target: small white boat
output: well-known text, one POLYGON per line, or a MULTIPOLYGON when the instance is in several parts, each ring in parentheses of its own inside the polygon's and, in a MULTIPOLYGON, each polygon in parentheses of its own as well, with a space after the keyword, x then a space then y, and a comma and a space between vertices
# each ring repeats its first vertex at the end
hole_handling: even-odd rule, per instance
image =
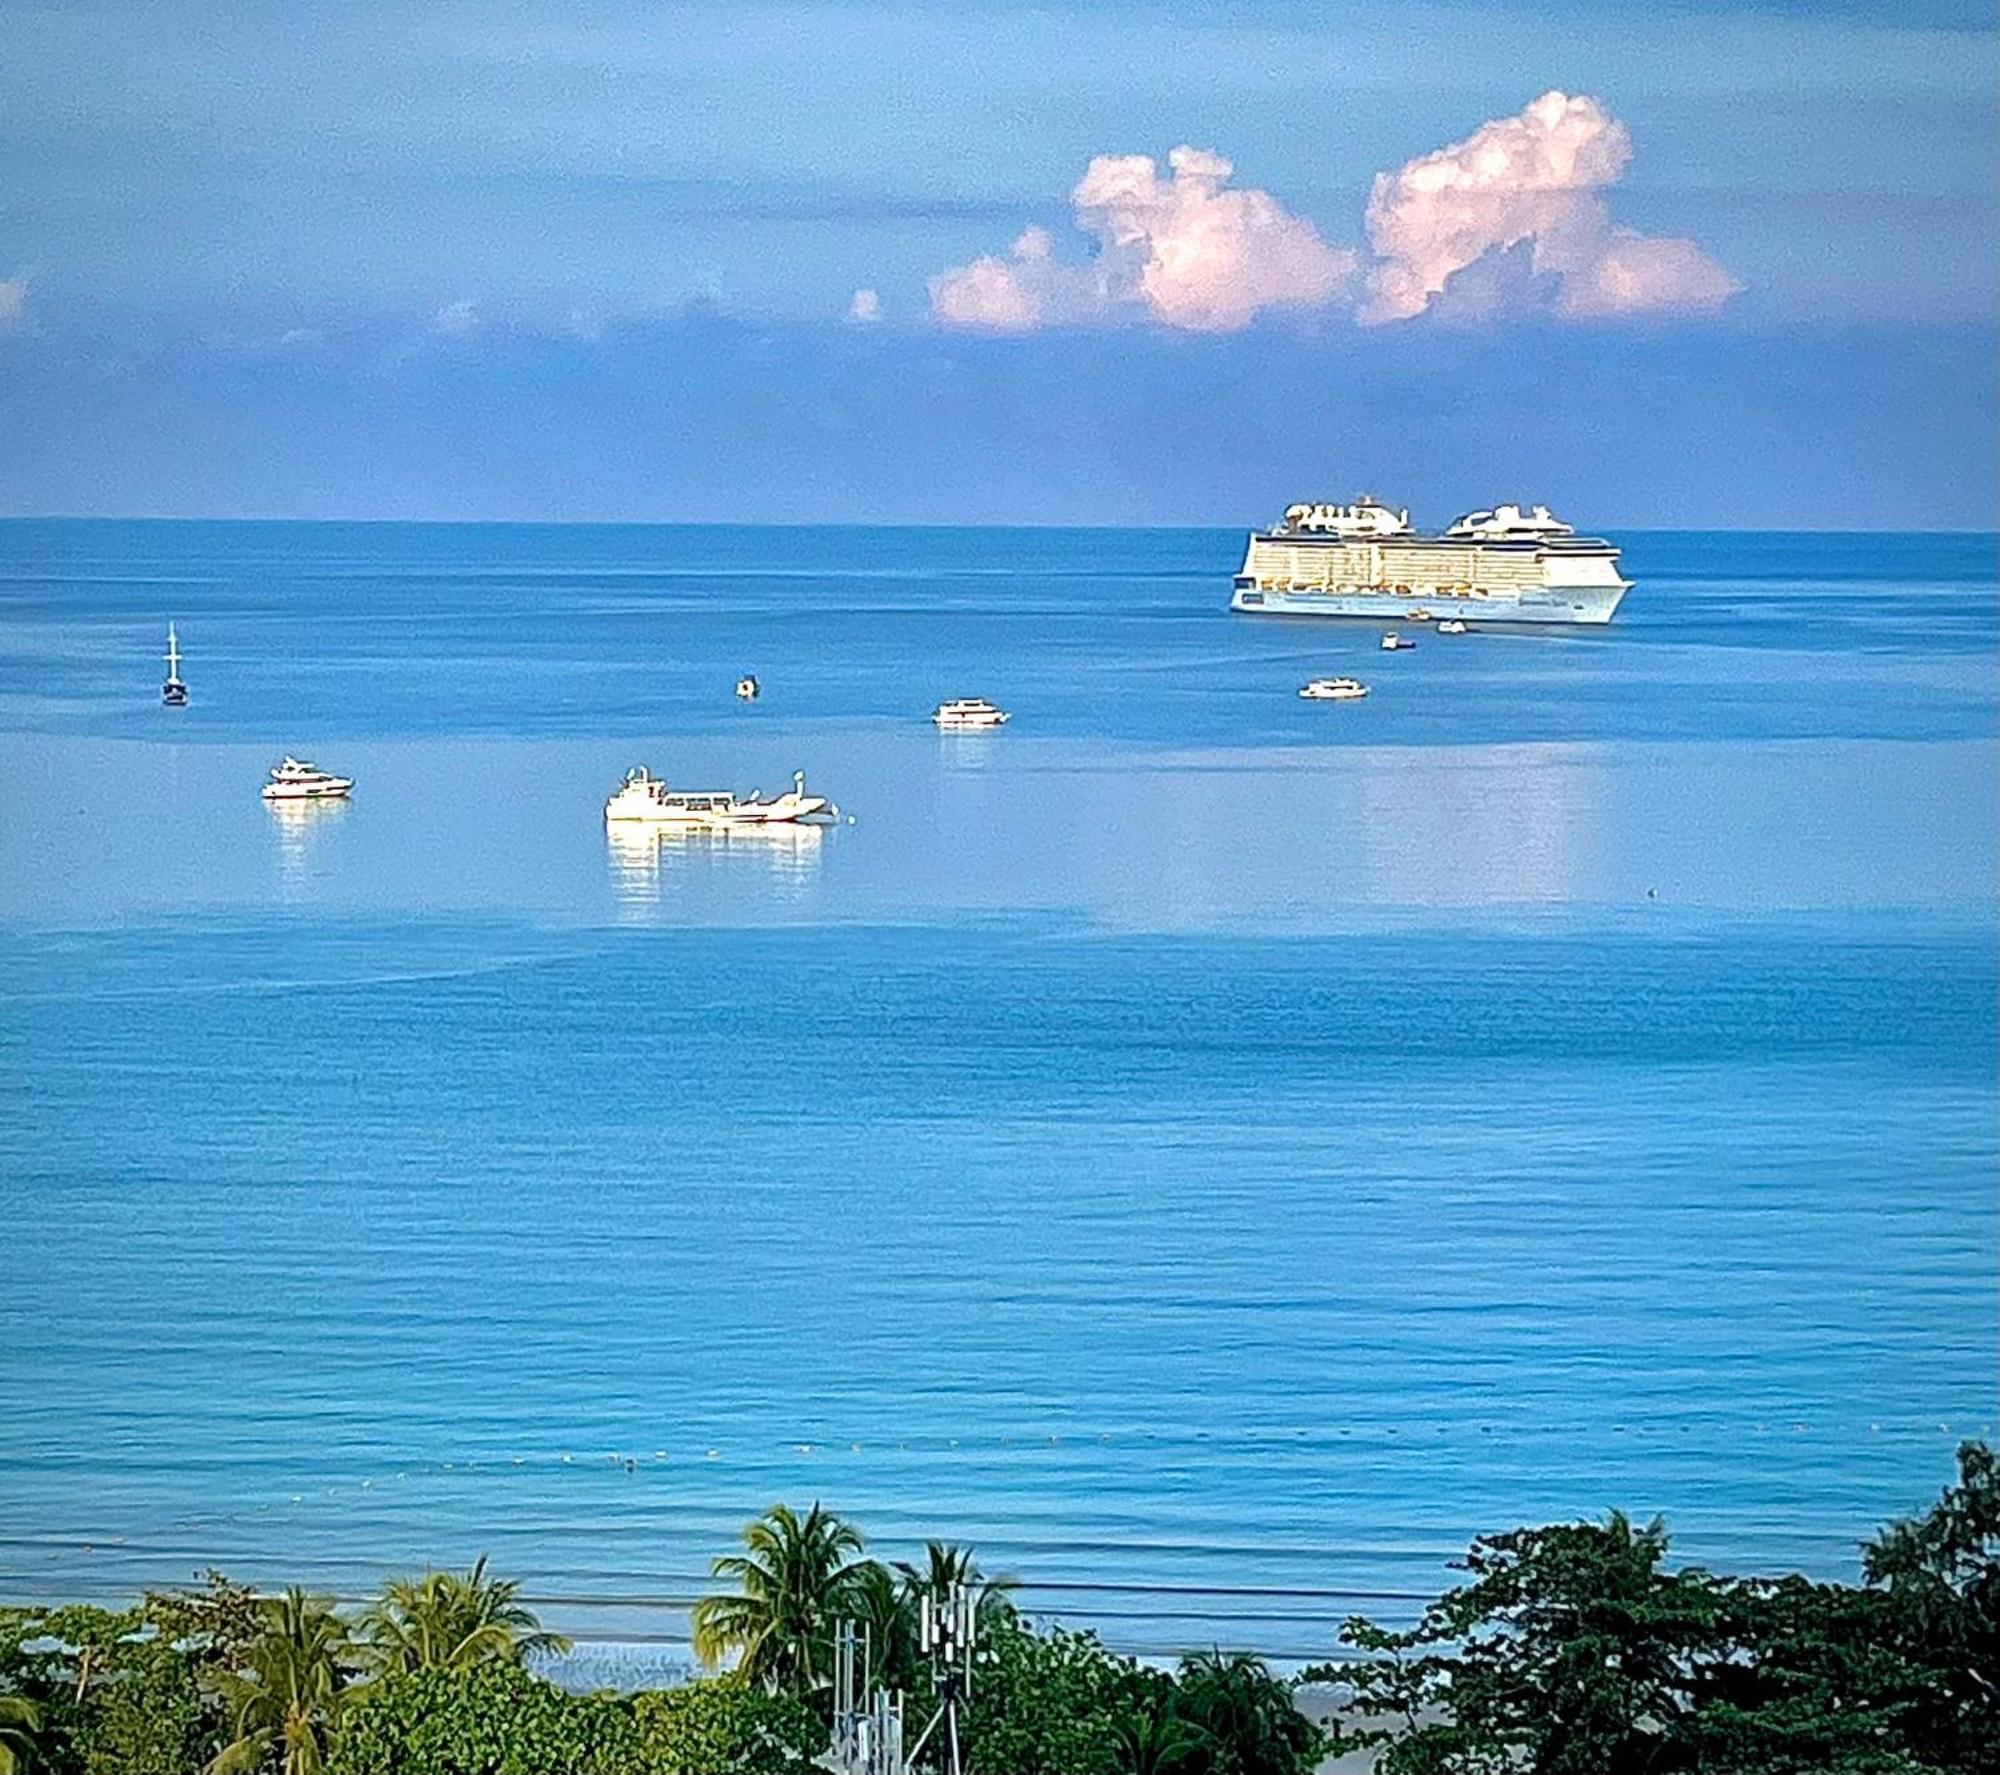
POLYGON ((1420 623, 1426 623, 1433 620, 1433 614, 1426 608, 1421 607, 1408 612, 1407 620, 1420 623))
POLYGON ((735 687, 735 697, 744 700, 755 700, 760 693, 760 684, 755 676, 746 675, 738 680, 735 687))
POLYGON ((1358 680, 1346 677, 1316 679, 1303 686, 1297 693, 1299 697, 1311 700, 1357 700, 1369 694, 1368 686, 1358 680))
POLYGON ((803 772, 795 773, 792 790, 767 801, 758 790, 740 801, 731 792, 674 790, 642 765, 629 769, 619 790, 608 799, 603 812, 607 822, 638 822, 665 828, 716 831, 805 821, 835 811, 829 799, 806 794, 803 772))
POLYGON ((1447 619, 1438 623, 1437 632, 1441 635, 1462 635, 1468 633, 1468 626, 1460 619, 1447 619))
POLYGON ((270 773, 270 780, 261 789, 261 796, 268 801, 299 801, 343 799, 350 795, 353 785, 352 780, 327 773, 309 762, 298 760, 288 755, 270 773))
POLYGON ((1392 633, 1383 635, 1380 644, 1381 650, 1392 651, 1413 648, 1416 644, 1413 639, 1399 634, 1392 633))
POLYGON ((170 670, 162 686, 162 704, 169 707, 185 707, 188 702, 188 689, 179 674, 180 656, 178 651, 177 636, 174 626, 170 622, 169 635, 169 649, 165 658, 170 670))
POLYGON ((929 718, 942 730, 953 731, 991 730, 1004 725, 1010 718, 1010 714, 982 698, 963 698, 942 702, 929 718))

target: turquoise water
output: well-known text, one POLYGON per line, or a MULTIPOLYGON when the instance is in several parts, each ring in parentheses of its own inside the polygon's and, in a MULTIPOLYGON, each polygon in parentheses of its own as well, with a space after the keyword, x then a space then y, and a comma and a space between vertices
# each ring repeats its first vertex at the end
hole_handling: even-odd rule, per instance
POLYGON ((1624 539, 1638 588, 1607 632, 1476 634, 1381 656, 1376 630, 1230 618, 1233 533, 0 524, 0 1595, 120 1595, 208 1564, 355 1593, 392 1568, 492 1551, 573 1631, 667 1647, 735 1524, 778 1498, 836 1503, 893 1555, 941 1531, 1025 1579, 1027 1604, 1146 1652, 1219 1641, 1319 1657, 1348 1611, 1406 1614, 1472 1533, 1563 1512, 1664 1511, 1693 1558, 1851 1573, 1856 1539, 1942 1484, 1955 1440, 1996 1423, 1994 540, 1653 534, 1624 539), (779 787, 801 767, 853 820, 803 842, 607 844, 598 805, 636 760, 691 786, 779 787), (356 776, 353 805, 275 816, 254 787, 285 749, 356 776), (949 694, 989 694, 1017 715, 999 736, 939 738, 922 715, 949 694), (167 619, 180 624, 192 707, 156 703, 167 619), (1304 678, 1348 670, 1375 686, 1362 705, 1300 704, 1304 678))

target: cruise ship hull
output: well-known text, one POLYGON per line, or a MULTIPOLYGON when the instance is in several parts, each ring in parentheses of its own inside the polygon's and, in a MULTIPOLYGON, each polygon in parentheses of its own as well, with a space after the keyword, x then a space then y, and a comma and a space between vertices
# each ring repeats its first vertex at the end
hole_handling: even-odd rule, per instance
POLYGON ((1420 611, 1437 619, 1454 618, 1473 624, 1502 623, 1556 625, 1601 625, 1610 622, 1628 588, 1623 583, 1606 586, 1561 586, 1467 596, 1437 592, 1422 596, 1367 588, 1287 590, 1238 586, 1232 598, 1231 609, 1248 614, 1312 617, 1347 617, 1376 620, 1408 619, 1420 611))

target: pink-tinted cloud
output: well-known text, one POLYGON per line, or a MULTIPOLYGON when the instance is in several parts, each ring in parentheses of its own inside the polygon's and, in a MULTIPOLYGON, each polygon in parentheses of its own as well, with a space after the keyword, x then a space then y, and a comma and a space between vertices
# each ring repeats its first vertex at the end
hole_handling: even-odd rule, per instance
POLYGON ((1633 153, 1629 132, 1596 100, 1551 90, 1513 117, 1488 121, 1463 141, 1418 158, 1374 181, 1367 209, 1367 232, 1377 263, 1371 272, 1360 318, 1373 324, 1410 318, 1431 307, 1455 277, 1492 255, 1526 246, 1534 274, 1552 281, 1556 312, 1575 317, 1713 309, 1742 286, 1692 241, 1651 237, 1614 225, 1598 191, 1618 180, 1633 153))
POLYGON ((1354 255, 1326 244, 1310 222, 1292 214, 1265 191, 1228 186, 1234 169, 1228 160, 1210 151, 1184 146, 1172 150, 1164 179, 1155 159, 1141 154, 1094 157, 1071 194, 1076 225, 1096 242, 1095 256, 1077 265, 1059 260, 1047 231, 1030 227, 1004 257, 989 254, 931 280, 933 314, 948 325, 1006 332, 1141 316, 1187 331, 1239 331, 1266 308, 1323 304, 1340 291, 1353 271, 1354 255))

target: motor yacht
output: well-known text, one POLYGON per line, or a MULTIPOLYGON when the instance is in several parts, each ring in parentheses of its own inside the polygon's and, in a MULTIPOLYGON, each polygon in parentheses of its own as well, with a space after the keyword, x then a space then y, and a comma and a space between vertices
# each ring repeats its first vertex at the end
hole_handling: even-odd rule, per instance
POLYGON ((174 626, 170 623, 168 652, 165 658, 169 671, 161 690, 162 704, 169 707, 185 707, 188 702, 188 688, 179 676, 180 655, 178 651, 177 636, 174 626))
POLYGON ((1462 635, 1469 632, 1467 624, 1460 619, 1447 619, 1438 623, 1437 632, 1441 635, 1462 635))
POLYGON ((972 731, 996 729, 1010 720, 1010 714, 983 698, 963 698, 942 702, 929 717, 938 728, 949 731, 972 731))
POLYGON ((343 799, 349 796, 353 787, 352 780, 326 773, 314 764, 287 756, 270 773, 270 780, 261 789, 261 796, 268 801, 301 801, 343 799))
POLYGON ((1380 646, 1383 651, 1393 651, 1411 648, 1416 645, 1415 641, 1407 636, 1392 633, 1384 635, 1381 639, 1380 646))
POLYGON ((829 799, 807 794, 803 772, 795 773, 791 790, 775 798, 765 799, 759 790, 740 800, 732 792, 675 790, 642 765, 629 769, 619 789, 605 802, 604 815, 607 822, 638 822, 665 828, 717 831, 800 822, 837 812, 829 799))
POLYGON ((1364 683, 1349 677, 1315 679, 1304 686, 1297 693, 1299 697, 1311 700, 1357 700, 1367 696, 1370 692, 1364 683))

